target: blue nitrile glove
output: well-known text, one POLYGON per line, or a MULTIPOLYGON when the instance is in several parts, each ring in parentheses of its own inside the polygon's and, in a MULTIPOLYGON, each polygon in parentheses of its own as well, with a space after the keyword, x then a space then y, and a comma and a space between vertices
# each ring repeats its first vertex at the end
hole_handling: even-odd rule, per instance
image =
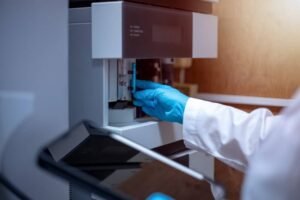
POLYGON ((188 98, 188 97, 180 92, 176 89, 170 86, 148 81, 136 80, 136 87, 141 90, 134 93, 134 99, 135 97, 134 104, 136 106, 140 106, 145 113, 149 115, 157 118, 164 121, 183 123, 183 117, 184 111, 188 98))
POLYGON ((153 194, 149 196, 146 200, 174 200, 174 199, 162 193, 153 193, 153 194))

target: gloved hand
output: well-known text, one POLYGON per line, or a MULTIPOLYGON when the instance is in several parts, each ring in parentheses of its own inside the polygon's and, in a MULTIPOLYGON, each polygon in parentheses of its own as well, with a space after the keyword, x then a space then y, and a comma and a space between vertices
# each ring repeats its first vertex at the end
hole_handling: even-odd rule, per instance
POLYGON ((146 200, 175 200, 169 196, 166 195, 162 193, 157 193, 159 192, 155 193, 154 193, 149 196, 146 200))
POLYGON ((136 80, 136 87, 142 90, 133 93, 135 98, 134 103, 135 106, 140 106, 145 113, 149 115, 157 118, 164 121, 183 123, 183 117, 184 111, 188 98, 188 97, 180 92, 176 89, 170 86, 148 81, 136 80))

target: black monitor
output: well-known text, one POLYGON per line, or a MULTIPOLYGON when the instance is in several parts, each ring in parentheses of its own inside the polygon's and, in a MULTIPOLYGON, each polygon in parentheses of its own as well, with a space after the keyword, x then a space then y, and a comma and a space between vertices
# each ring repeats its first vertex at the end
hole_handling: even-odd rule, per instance
POLYGON ((89 122, 81 122, 61 137, 44 148, 39 155, 39 165, 50 172, 55 174, 67 180, 73 185, 86 195, 86 199, 113 199, 149 199, 150 196, 159 192, 173 199, 214 199, 211 189, 217 190, 220 196, 216 198, 221 199, 225 198, 223 188, 210 179, 172 160, 127 139, 119 135, 103 129, 96 128, 89 122))

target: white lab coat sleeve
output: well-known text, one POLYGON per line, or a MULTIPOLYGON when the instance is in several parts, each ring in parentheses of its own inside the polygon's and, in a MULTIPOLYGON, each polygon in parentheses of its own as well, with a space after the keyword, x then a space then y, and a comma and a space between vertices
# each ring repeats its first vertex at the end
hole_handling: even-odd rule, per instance
POLYGON ((269 200, 267 199, 276 200, 291 200, 300 199, 300 192, 299 188, 300 182, 300 173, 299 169, 300 163, 300 92, 298 98, 291 102, 288 108, 283 111, 280 121, 276 122, 270 131, 270 135, 261 145, 261 146, 250 160, 250 162, 243 187, 242 198, 244 200, 269 200))
POLYGON ((265 109, 258 109, 250 113, 239 110, 232 107, 192 98, 189 98, 184 112, 183 127, 183 137, 185 144, 188 148, 200 151, 204 151, 233 167, 244 172, 247 166, 249 158, 255 151, 259 145, 266 137, 269 129, 275 121, 275 118, 269 110, 265 109))

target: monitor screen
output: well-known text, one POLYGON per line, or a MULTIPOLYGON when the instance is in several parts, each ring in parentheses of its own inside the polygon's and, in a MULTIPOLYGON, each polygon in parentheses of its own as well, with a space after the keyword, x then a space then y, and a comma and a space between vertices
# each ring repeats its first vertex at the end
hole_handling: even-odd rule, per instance
POLYGON ((208 181, 200 174, 186 173, 185 166, 176 167, 172 166, 172 160, 170 164, 167 158, 161 158, 151 154, 150 150, 145 149, 144 153, 142 147, 136 148, 130 142, 126 143, 126 138, 119 140, 115 138, 123 138, 112 134, 103 134, 96 129, 81 125, 69 132, 66 137, 60 139, 48 146, 47 150, 49 155, 54 162, 69 166, 95 180, 98 184, 115 192, 126 196, 130 199, 147 199, 151 194, 159 192, 167 195, 174 199, 214 199, 211 190, 212 182, 208 181))

